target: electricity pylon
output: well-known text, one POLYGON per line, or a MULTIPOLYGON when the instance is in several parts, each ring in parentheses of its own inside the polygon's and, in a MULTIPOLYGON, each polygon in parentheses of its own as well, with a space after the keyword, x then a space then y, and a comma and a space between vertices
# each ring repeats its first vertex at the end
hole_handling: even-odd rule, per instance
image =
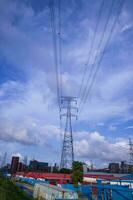
POLYGON ((62 110, 66 110, 65 113, 61 114, 63 113, 60 114, 61 119, 63 117, 65 117, 65 127, 63 143, 62 149, 61 158, 60 168, 72 168, 72 164, 74 160, 74 156, 73 143, 72 124, 72 117, 76 117, 77 120, 77 116, 74 111, 72 114, 72 110, 76 110, 76 114, 78 112, 77 107, 73 107, 72 104, 77 104, 76 98, 75 97, 71 97, 67 96, 65 97, 61 97, 61 113, 62 111, 62 110))

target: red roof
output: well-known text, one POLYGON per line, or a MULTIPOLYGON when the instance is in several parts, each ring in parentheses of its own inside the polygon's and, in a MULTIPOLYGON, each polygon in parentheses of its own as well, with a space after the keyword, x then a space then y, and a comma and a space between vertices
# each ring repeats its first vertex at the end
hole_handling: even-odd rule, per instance
POLYGON ((117 177, 111 174, 95 174, 91 173, 93 174, 85 174, 84 177, 90 178, 94 178, 99 179, 97 178, 102 179, 110 179, 108 180, 116 179, 117 179, 117 180, 122 178, 118 177, 117 177))
POLYGON ((70 180, 71 176, 70 174, 66 174, 54 173, 44 173, 30 172, 17 172, 16 175, 21 175, 26 177, 39 178, 50 179, 54 179, 61 180, 59 179, 64 180, 70 180))
POLYGON ((106 177, 104 178, 108 177, 107 178, 111 177, 115 177, 111 174, 95 174, 91 173, 93 174, 85 174, 84 177, 91 177, 96 178, 94 177, 99 178, 97 177, 101 178, 99 177, 106 177))

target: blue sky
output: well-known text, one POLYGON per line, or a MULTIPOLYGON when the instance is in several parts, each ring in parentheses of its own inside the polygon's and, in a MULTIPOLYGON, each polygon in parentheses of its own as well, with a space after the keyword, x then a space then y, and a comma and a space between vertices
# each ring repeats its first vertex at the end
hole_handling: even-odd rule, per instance
MULTIPOLYGON (((37 0, 0 0, 0 11, 1 15, 0 22, 0 107, 1 111, 0 120, 0 153, 2 154, 7 150, 9 158, 12 154, 27 155, 30 159, 34 157, 39 160, 43 160, 52 163, 60 161, 61 139, 59 125, 59 118, 57 105, 56 86, 53 52, 52 36, 50 24, 50 18, 49 1, 37 0)), ((104 166, 109 162, 128 160, 128 138, 132 137, 133 129, 133 94, 132 90, 133 82, 133 20, 133 4, 132 0, 125 0, 125 2, 118 19, 109 44, 100 66, 95 82, 76 124, 74 127, 74 142, 75 158, 85 161, 89 164, 90 160, 94 162, 96 166, 104 166)), ((99 9, 102 1, 82 0, 61 0, 62 42, 62 56, 63 60, 62 65, 62 73, 63 95, 70 95, 77 96, 80 86, 86 61, 94 34, 99 9)), ((93 63, 94 56, 98 51, 98 43, 102 34, 103 28, 106 22, 108 12, 112 1, 110 0, 105 2, 100 22, 92 56, 90 61, 93 63)), ((109 24, 114 20, 118 7, 120 1, 115 0, 109 24)), ((110 31, 108 26, 104 43, 110 31)), ((88 73, 86 73, 85 81, 88 77, 88 73)), ((57 1, 55 1, 55 6, 57 5, 57 1)), ((80 102, 80 96, 77 101, 80 102)))

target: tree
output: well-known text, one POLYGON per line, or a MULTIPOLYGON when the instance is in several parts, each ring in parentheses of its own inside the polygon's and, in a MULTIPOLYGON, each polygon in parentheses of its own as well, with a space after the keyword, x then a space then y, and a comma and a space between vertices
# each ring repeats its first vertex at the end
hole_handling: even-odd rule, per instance
POLYGON ((60 173, 62 173, 71 174, 72 172, 72 170, 71 169, 63 168, 61 170, 60 168, 60 173))
POLYGON ((82 182, 83 180, 83 163, 78 161, 74 161, 72 167, 72 178, 71 176, 72 180, 72 181, 76 188, 78 186, 78 182, 82 182))
POLYGON ((6 178, 0 173, 0 200, 30 200, 34 199, 28 196, 27 195, 27 194, 20 189, 10 180, 6 178))

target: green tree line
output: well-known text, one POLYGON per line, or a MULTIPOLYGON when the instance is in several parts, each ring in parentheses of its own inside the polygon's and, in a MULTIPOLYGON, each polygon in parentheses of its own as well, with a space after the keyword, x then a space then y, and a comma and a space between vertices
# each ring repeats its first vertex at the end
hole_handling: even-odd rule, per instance
POLYGON ((11 181, 8 179, 2 176, 4 175, 0 174, 0 200, 33 200, 32 198, 28 196, 11 181))

